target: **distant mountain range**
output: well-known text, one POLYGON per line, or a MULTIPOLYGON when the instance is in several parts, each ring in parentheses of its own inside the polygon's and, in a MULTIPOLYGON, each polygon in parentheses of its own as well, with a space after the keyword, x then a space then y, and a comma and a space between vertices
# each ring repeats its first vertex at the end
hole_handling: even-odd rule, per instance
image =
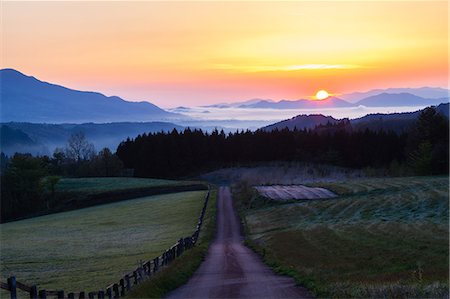
POLYGON ((224 103, 215 105, 203 106, 206 108, 246 108, 269 109, 311 109, 332 108, 355 107, 361 106, 372 107, 394 107, 413 106, 424 107, 432 105, 436 105, 449 102, 449 91, 445 89, 424 87, 425 88, 406 88, 378 89, 363 93, 357 93, 344 95, 340 98, 336 97, 330 97, 324 100, 306 100, 308 99, 274 101, 267 99, 254 99, 247 101, 228 104, 224 103))
POLYGON ((20 121, 46 123, 68 123, 101 122, 140 121, 170 121, 187 118, 180 114, 168 112, 148 102, 130 102, 115 96, 108 97, 100 93, 94 92, 79 91, 41 81, 33 77, 25 75, 13 69, 1 69, 0 73, 1 91, 0 95, 1 101, 1 122, 20 121))
MULTIPOLYGON (((290 119, 279 122, 262 128, 262 130, 270 131, 276 129, 281 130, 287 128, 290 130, 294 130, 296 128, 300 130, 305 129, 313 129, 318 126, 330 124, 336 124, 342 122, 349 122, 352 130, 363 130, 367 129, 372 130, 391 130, 398 133, 407 131, 412 125, 418 117, 422 110, 419 110, 414 112, 385 114, 370 114, 360 118, 350 120, 346 119, 340 120, 330 116, 318 115, 299 115, 290 119)), ((449 118, 449 103, 438 105, 436 108, 439 113, 449 118)))
POLYGON ((126 140, 127 137, 134 138, 139 134, 164 131, 166 132, 174 129, 181 130, 185 128, 171 123, 157 122, 149 122, 135 123, 129 122, 97 124, 92 123, 76 124, 46 124, 26 123, 10 122, 0 124, 0 131, 1 151, 8 155, 12 155, 16 152, 24 152, 42 155, 51 155, 56 147, 65 147, 70 136, 74 133, 80 132, 84 133, 88 141, 93 143, 97 151, 107 146, 113 151, 115 151, 120 142, 126 140))
POLYGON ((421 87, 419 88, 396 88, 378 89, 374 89, 369 91, 363 92, 356 92, 345 94, 338 96, 342 99, 352 103, 357 102, 363 99, 384 93, 393 94, 399 94, 406 93, 414 95, 426 99, 430 99, 449 98, 450 91, 447 89, 436 87, 421 87))

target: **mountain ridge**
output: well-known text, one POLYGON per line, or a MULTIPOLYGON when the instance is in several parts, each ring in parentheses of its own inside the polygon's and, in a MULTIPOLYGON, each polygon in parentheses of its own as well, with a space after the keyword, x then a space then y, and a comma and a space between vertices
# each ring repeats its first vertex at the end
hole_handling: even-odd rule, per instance
POLYGON ((1 69, 0 74, 2 107, 1 116, 1 122, 16 121, 43 122, 53 123, 72 122, 76 123, 91 122, 145 121, 163 121, 186 118, 184 115, 168 112, 149 102, 133 102, 127 101, 117 96, 106 96, 99 92, 87 91, 81 91, 43 81, 31 76, 26 75, 14 69, 1 69))

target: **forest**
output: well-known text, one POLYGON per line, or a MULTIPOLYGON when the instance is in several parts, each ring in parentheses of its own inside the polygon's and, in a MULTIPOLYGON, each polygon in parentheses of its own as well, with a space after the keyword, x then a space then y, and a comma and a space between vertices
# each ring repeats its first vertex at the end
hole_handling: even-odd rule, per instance
POLYGON ((267 131, 262 130, 252 131, 242 131, 226 134, 218 130, 208 133, 201 130, 188 128, 180 132, 175 129, 168 133, 153 133, 140 135, 133 139, 128 139, 120 144, 116 153, 126 168, 133 168, 136 176, 174 178, 186 176, 221 167, 244 165, 257 162, 278 161, 299 161, 328 164, 354 168, 388 168, 393 165, 401 165, 406 168, 413 174, 423 175, 448 173, 448 119, 437 113, 434 108, 428 108, 423 111, 414 125, 408 132, 400 134, 390 131, 350 131, 340 123, 317 127, 309 130, 286 129, 267 131))

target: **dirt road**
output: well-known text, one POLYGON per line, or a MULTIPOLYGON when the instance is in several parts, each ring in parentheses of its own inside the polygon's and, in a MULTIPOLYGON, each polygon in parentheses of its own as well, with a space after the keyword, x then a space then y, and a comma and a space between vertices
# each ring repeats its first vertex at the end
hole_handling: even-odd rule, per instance
POLYGON ((240 223, 234 210, 229 187, 222 187, 219 189, 217 219, 217 234, 216 239, 211 246, 205 260, 187 284, 170 293, 167 298, 310 298, 309 292, 305 288, 296 287, 293 280, 289 278, 275 275, 259 258, 253 251, 243 245, 243 237, 240 231, 240 223))

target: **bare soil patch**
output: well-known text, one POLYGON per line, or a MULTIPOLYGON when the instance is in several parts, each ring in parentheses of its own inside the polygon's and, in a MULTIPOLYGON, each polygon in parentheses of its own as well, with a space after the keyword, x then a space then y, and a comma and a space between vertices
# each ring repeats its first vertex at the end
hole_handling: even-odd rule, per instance
POLYGON ((259 192, 259 194, 270 199, 282 201, 296 199, 321 199, 337 197, 337 195, 328 189, 316 187, 309 187, 302 185, 287 185, 289 186, 281 185, 274 185, 272 186, 258 186, 254 188, 259 192))

